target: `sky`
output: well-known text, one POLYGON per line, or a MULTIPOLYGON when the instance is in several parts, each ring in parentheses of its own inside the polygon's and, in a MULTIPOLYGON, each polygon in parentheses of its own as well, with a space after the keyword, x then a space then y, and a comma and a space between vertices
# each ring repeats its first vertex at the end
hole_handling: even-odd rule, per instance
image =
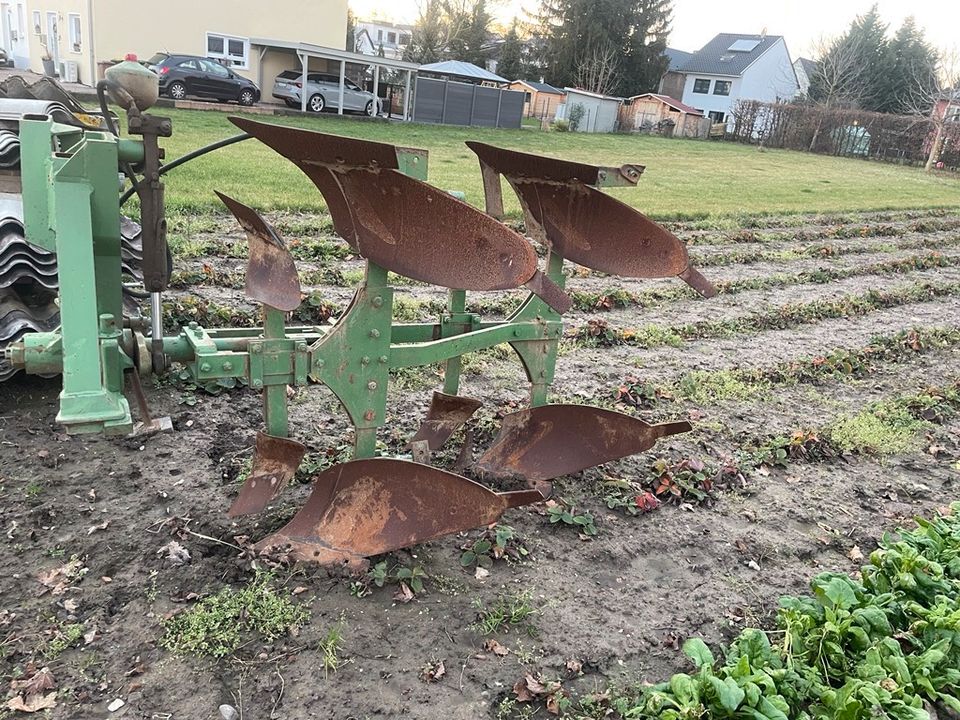
MULTIPOLYGON (((813 55, 819 39, 841 34, 854 17, 868 10, 875 0, 674 0, 674 19, 669 45, 688 52, 698 49, 719 32, 760 33, 765 27, 769 35, 784 35, 793 58, 813 55)), ((913 15, 931 43, 940 49, 956 49, 960 43, 960 3, 956 0, 877 0, 881 16, 896 29, 908 15, 913 15)), ((390 19, 400 22, 413 22, 417 16, 417 0, 349 0, 351 8, 360 19, 374 14, 383 19, 390 19)), ((536 8, 536 0, 488 0, 497 19, 506 22, 513 16, 536 8)))

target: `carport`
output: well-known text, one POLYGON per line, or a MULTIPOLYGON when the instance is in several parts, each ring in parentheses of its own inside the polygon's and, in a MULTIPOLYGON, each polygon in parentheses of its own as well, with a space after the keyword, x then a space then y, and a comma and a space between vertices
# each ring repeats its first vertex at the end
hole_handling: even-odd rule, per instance
MULTIPOLYGON (((329 65, 339 66, 339 85, 338 114, 343 114, 345 80, 347 64, 373 67, 374 96, 379 97, 380 75, 381 68, 405 72, 405 80, 403 104, 403 120, 410 120, 410 102, 413 74, 418 71, 420 66, 414 63, 340 50, 302 42, 292 42, 260 38, 250 38, 250 46, 259 49, 258 83, 262 91, 266 94, 264 69, 266 56, 295 54, 299 62, 301 70, 301 86, 306 87, 310 59, 323 60, 329 65)), ((301 92, 301 110, 307 112, 307 92, 301 92)))

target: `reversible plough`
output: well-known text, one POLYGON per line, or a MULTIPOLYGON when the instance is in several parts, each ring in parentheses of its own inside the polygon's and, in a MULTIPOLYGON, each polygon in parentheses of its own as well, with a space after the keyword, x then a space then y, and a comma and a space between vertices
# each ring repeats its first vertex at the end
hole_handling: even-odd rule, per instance
POLYGON ((658 438, 690 430, 686 421, 655 425, 599 407, 548 403, 569 298, 564 291, 564 263, 568 260, 610 275, 639 278, 679 277, 707 297, 714 289, 689 263, 685 247, 674 235, 600 189, 635 185, 644 169, 634 164, 608 169, 468 142, 479 159, 485 192, 486 213, 426 183, 426 152, 232 117, 242 131, 289 159, 311 179, 324 198, 338 235, 366 262, 365 274, 348 308, 334 324, 321 327, 286 326, 286 316, 302 302, 297 270, 285 242, 259 213, 235 199, 217 193, 245 231, 249 246, 245 295, 263 307, 263 328, 206 329, 192 322, 174 335, 162 334, 160 296, 171 274, 163 211, 162 156, 157 139, 172 134, 171 121, 144 113, 150 102, 137 101, 117 85, 103 87, 127 107, 130 139, 108 131, 60 123, 48 116, 24 116, 19 125, 26 238, 72 269, 60 275, 60 328, 28 334, 5 350, 12 366, 37 374, 63 373, 58 420, 71 432, 129 433, 135 428, 123 389, 128 374, 145 423, 154 429, 138 378, 180 362, 198 384, 237 377, 262 394, 265 430, 257 434, 251 472, 229 510, 231 517, 260 512, 282 491, 304 458, 305 447, 288 436, 287 387, 323 383, 336 395, 353 424, 353 459, 318 473, 305 506, 286 525, 258 543, 261 551, 281 551, 296 559, 331 565, 362 566, 371 556, 496 522, 505 510, 549 497, 552 479, 650 449, 658 438), (524 478, 527 489, 497 492, 461 474, 471 458, 466 447, 453 473, 430 465, 430 456, 465 424, 481 403, 458 394, 463 355, 507 343, 520 359, 530 384, 529 407, 504 417, 498 435, 470 468, 481 479, 524 478), (414 460, 376 457, 376 432, 385 423, 390 370, 445 362, 443 391, 434 393, 428 416, 410 444, 414 460), (142 209, 144 288, 153 295, 150 321, 123 317, 119 167, 129 177, 142 209), (395 324, 389 272, 449 289, 448 306, 437 323, 395 324), (488 321, 466 310, 466 292, 522 288, 531 292, 505 321, 488 321), (547 249, 542 270, 531 240, 502 223, 501 177, 505 177, 522 204, 528 236, 547 249))

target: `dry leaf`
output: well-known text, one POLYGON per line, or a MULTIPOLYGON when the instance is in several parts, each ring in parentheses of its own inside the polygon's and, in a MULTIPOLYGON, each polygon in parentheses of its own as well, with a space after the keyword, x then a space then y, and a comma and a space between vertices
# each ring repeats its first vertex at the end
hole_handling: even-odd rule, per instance
POLYGON ((415 598, 414 594, 404 582, 399 582, 399 588, 393 596, 394 600, 401 603, 408 603, 415 598))
POLYGON ((34 670, 31 674, 31 668, 36 668, 31 664, 27 670, 29 675, 26 679, 12 680, 10 686, 12 690, 20 692, 27 696, 36 695, 55 688, 56 684, 53 676, 48 667, 43 667, 38 671, 34 670))
POLYGON ((477 566, 475 570, 475 579, 479 580, 483 580, 487 578, 490 574, 489 570, 479 566, 477 566))
POLYGON ((298 595, 303 593, 307 591, 309 589, 305 586, 296 586, 292 591, 293 596, 294 595, 298 595))
MULTIPOLYGON (((82 576, 88 570, 83 565, 80 559, 74 558, 63 566, 42 572, 37 577, 38 581, 55 595, 60 595, 67 591, 74 580, 82 576)), ((43 590, 40 595, 47 591, 43 590)))
POLYGON ((28 713, 32 713, 56 707, 56 691, 43 695, 34 695, 25 697, 17 696, 9 700, 7 704, 7 709, 28 713))
POLYGON ((559 715, 560 711, 560 704, 559 700, 562 695, 561 693, 555 693, 547 697, 545 705, 548 712, 554 715, 559 715))
POLYGON ((565 666, 568 672, 574 675, 579 675, 582 671, 582 663, 578 660, 574 659, 570 659, 566 661, 565 666))
POLYGON ((157 555, 165 555, 166 559, 170 561, 175 566, 181 566, 189 563, 191 559, 191 555, 187 549, 175 540, 172 540, 157 551, 157 555))
POLYGON ((526 679, 532 677, 528 675, 526 677, 518 680, 514 685, 513 690, 518 702, 530 702, 536 697, 527 686, 526 679))
POLYGON ((861 562, 864 557, 861 550, 856 544, 849 550, 848 555, 849 559, 854 562, 861 562))
POLYGON ((489 639, 483 644, 483 649, 501 657, 508 655, 510 651, 506 646, 494 639, 489 639))
POLYGON ((446 673, 444 662, 441 660, 427 666, 421 671, 420 678, 423 681, 428 683, 436 681, 442 678, 446 673))

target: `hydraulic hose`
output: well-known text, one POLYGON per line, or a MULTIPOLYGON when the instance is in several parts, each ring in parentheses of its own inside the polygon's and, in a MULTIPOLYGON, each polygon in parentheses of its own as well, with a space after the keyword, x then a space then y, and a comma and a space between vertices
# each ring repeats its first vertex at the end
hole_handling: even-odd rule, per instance
MULTIPOLYGON (((174 160, 169 163, 162 166, 158 172, 161 176, 174 169, 188 162, 211 152, 248 139, 252 137, 249 133, 240 133, 240 134, 203 146, 174 160)), ((130 188, 120 197, 120 205, 123 206, 135 192, 135 188, 130 188)))

